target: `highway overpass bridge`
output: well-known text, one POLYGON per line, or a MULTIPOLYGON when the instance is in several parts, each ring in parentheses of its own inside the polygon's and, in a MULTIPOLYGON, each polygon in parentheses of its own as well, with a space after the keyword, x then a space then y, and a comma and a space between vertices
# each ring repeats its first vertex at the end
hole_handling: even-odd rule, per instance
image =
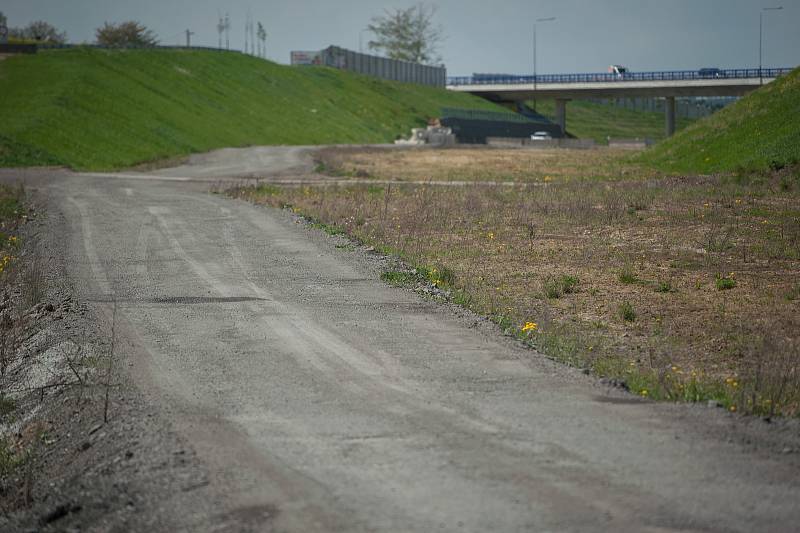
POLYGON ((638 97, 659 97, 665 99, 665 130, 668 137, 675 132, 675 97, 718 96, 742 96, 775 79, 790 72, 790 68, 770 68, 766 69, 744 69, 689 71, 639 72, 634 73, 556 74, 531 76, 479 75, 464 77, 448 77, 447 88, 454 91, 467 92, 498 103, 515 103, 541 98, 553 98, 556 104, 556 122, 560 125, 562 132, 566 131, 566 104, 572 99, 638 97))

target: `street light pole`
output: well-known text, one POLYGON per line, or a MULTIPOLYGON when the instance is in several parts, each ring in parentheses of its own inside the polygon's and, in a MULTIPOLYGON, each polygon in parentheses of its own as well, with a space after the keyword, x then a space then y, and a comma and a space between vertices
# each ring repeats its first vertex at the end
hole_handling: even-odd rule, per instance
POLYGON ((551 22, 556 20, 556 17, 548 17, 546 18, 540 18, 536 20, 533 26, 533 92, 534 96, 533 100, 534 106, 534 111, 536 111, 536 102, 537 80, 537 24, 544 22, 551 22))
POLYGON ((759 71, 760 85, 763 85, 762 60, 763 42, 763 15, 765 11, 774 11, 781 10, 784 8, 781 6, 776 7, 771 7, 763 8, 759 13, 759 71))

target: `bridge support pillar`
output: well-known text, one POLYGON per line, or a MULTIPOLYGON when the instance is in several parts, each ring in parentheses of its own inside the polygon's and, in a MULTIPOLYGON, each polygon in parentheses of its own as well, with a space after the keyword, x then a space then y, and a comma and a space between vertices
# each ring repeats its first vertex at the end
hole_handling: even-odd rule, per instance
POLYGON ((665 133, 666 137, 670 137, 675 133, 676 115, 676 110, 675 97, 665 97, 665 133))
POLYGON ((555 114, 556 122, 561 128, 562 135, 566 136, 566 109, 569 99, 557 98, 555 101, 555 114))

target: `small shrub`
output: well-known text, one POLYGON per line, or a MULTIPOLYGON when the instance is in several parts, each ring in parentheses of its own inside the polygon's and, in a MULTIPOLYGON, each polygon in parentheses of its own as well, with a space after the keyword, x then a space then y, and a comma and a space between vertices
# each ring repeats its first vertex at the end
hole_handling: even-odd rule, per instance
POLYGON ((578 278, 574 276, 567 275, 563 275, 560 280, 564 294, 570 294, 575 292, 578 284, 578 278))
POLYGON ((728 290, 732 289, 736 286, 736 282, 733 275, 725 276, 718 274, 716 278, 715 283, 717 290, 728 290))
POLYGON ((666 293, 673 292, 673 287, 672 287, 670 282, 666 281, 659 281, 656 286, 655 291, 661 293, 666 293))
POLYGON ((260 184, 255 188, 254 193, 258 195, 271 196, 275 196, 281 193, 281 188, 275 185, 269 184, 260 184))
POLYGON ((546 297, 553 299, 560 298, 562 295, 560 284, 555 280, 551 280, 549 279, 544 282, 543 287, 543 291, 546 297))
POLYGON ((638 278, 630 266, 625 266, 620 272, 618 276, 619 281, 625 284, 634 284, 639 282, 638 278))
POLYGON ((800 299, 800 283, 798 283, 793 286, 786 295, 786 299, 789 301, 794 301, 800 299))
POLYGON ((470 308, 473 302, 473 298, 472 295, 463 290, 459 290, 454 292, 453 298, 453 302, 466 308, 470 308))
POLYGON ((381 274, 381 280, 388 283, 392 285, 405 285, 414 282, 416 279, 415 275, 409 272, 395 271, 389 271, 381 274))
POLYGON ((632 322, 636 320, 636 314, 634 309, 630 302, 624 301, 619 307, 619 312, 620 316, 624 321, 628 322, 632 322))
POLYGON ((0 393, 0 421, 4 421, 7 417, 15 411, 16 407, 16 401, 12 398, 0 393))
POLYGON ((773 171, 779 171, 786 167, 786 161, 774 159, 769 161, 769 168, 773 171))
POLYGON ((570 294, 576 292, 578 281, 579 281, 577 277, 569 275, 563 275, 557 278, 548 278, 543 285, 543 290, 547 298, 556 299, 566 294, 570 294))
POLYGON ((438 267, 431 269, 428 274, 428 279, 437 286, 453 286, 455 283, 455 275, 451 269, 443 266, 438 266, 438 267))
POLYGON ((22 464, 25 458, 16 453, 11 441, 4 437, 0 437, 0 480, 6 478, 12 474, 16 468, 22 464))

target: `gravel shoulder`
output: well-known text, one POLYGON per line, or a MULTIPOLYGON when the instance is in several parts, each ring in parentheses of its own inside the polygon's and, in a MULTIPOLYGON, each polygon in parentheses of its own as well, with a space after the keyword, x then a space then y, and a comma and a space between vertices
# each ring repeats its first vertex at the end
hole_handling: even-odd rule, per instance
POLYGON ((658 404, 635 398, 524 348, 479 317, 377 280, 391 260, 312 228, 287 211, 265 209, 206 193, 208 183, 84 176, 58 171, 1 172, 0 179, 22 176, 46 206, 47 217, 36 222, 55 302, 69 301, 61 319, 41 322, 54 346, 72 339, 106 349, 114 322, 116 372, 108 425, 102 423, 102 394, 76 409, 73 388, 48 395, 38 419, 48 424, 48 436, 36 464, 32 506, 4 515, 0 527, 20 530, 281 531, 524 531, 559 530, 582 531, 785 531, 800 520, 800 429, 795 421, 748 419, 706 407, 658 404))

